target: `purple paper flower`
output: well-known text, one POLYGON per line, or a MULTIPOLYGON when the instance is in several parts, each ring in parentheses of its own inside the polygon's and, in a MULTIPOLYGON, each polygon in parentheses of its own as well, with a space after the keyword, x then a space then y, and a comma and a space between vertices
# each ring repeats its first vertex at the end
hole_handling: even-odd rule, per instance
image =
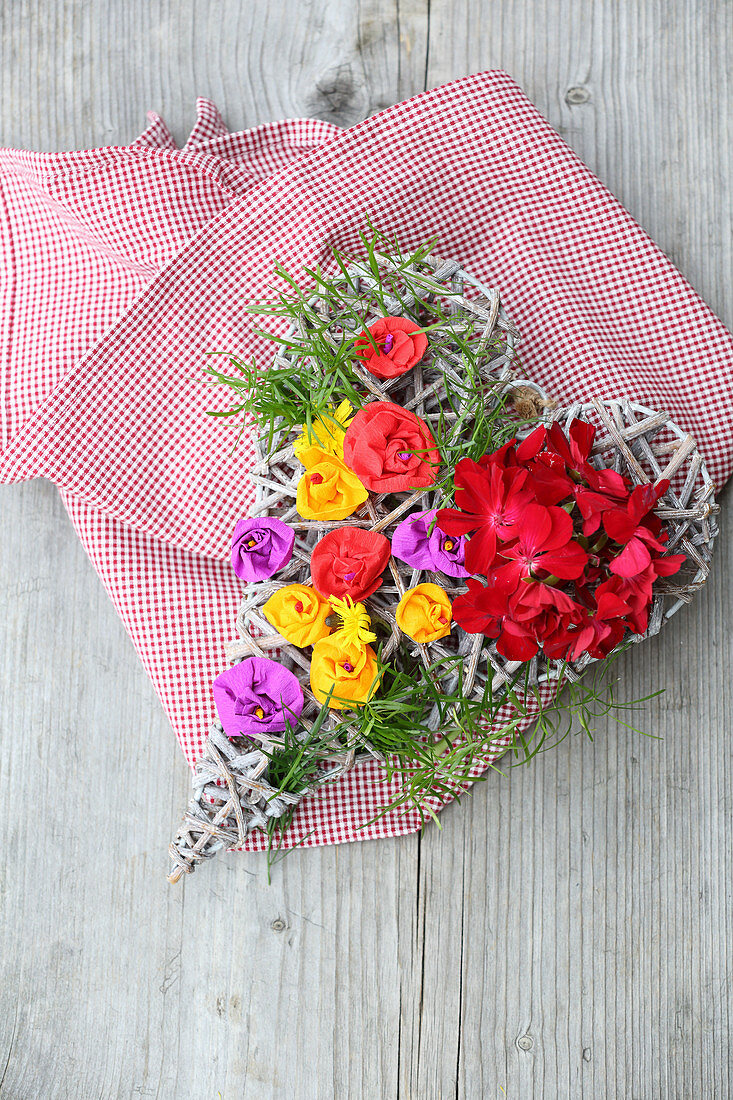
POLYGON ((289 562, 292 555, 295 536, 295 531, 277 518, 247 518, 238 521, 235 527, 232 540, 231 559, 233 569, 240 579, 250 582, 254 582, 266 579, 272 576, 289 562))
POLYGON ((295 675, 279 663, 266 658, 252 657, 246 659, 220 674, 213 683, 213 695, 221 723, 228 736, 282 733, 286 728, 287 723, 296 724, 304 705, 303 691, 295 675))
POLYGON ((414 568, 441 571, 451 577, 467 577, 469 573, 465 566, 465 546, 466 540, 464 536, 448 536, 435 525, 430 533, 430 528, 435 518, 437 510, 414 513, 401 522, 396 528, 392 537, 392 554, 414 568))

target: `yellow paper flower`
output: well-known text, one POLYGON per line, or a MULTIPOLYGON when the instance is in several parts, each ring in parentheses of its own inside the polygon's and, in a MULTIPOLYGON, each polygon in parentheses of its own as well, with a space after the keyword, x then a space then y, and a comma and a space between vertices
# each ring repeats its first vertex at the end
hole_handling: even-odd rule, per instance
POLYGON ((371 622, 370 618, 363 603, 354 604, 353 600, 349 595, 342 599, 331 595, 329 602, 340 619, 342 624, 337 634, 349 644, 356 646, 364 646, 368 643, 376 640, 376 635, 370 630, 371 622))
POLYGON ((329 702, 329 708, 341 710, 360 706, 369 699, 378 686, 376 655, 370 645, 354 646, 342 637, 339 631, 319 641, 313 649, 310 672, 311 689, 318 702, 325 703, 329 693, 333 688, 333 696, 329 702))
POLYGON ((368 497, 368 492, 353 472, 337 457, 318 447, 308 447, 300 454, 300 460, 307 468, 298 485, 296 500, 297 511, 304 519, 338 521, 352 514, 368 497))
POLYGON ((279 589, 267 600, 262 609, 264 616, 287 641, 301 648, 315 643, 330 634, 330 627, 326 625, 326 619, 331 612, 330 603, 311 587, 299 584, 292 584, 279 589))
POLYGON ((343 441, 346 430, 354 416, 354 408, 348 400, 343 400, 335 410, 329 406, 327 415, 318 417, 312 421, 310 431, 304 424, 302 433, 295 441, 293 445, 296 457, 301 458, 302 453, 311 446, 319 447, 327 453, 343 460, 343 441))
POLYGON ((423 644, 435 641, 450 634, 452 615, 451 602, 443 589, 434 583, 423 583, 406 591, 399 603, 396 612, 396 623, 404 633, 419 643, 423 644))

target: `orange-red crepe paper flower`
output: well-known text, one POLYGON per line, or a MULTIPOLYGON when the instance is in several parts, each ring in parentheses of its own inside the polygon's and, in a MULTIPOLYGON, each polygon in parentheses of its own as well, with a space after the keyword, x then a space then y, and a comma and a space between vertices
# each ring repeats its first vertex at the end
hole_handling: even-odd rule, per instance
POLYGON ((370 325, 367 330, 372 340, 365 333, 355 341, 356 354, 362 361, 367 370, 380 379, 390 379, 403 374, 421 360, 427 349, 427 338, 416 323, 408 318, 397 316, 387 316, 370 325))
POLYGON ((314 587, 324 596, 351 597, 354 602, 358 602, 372 595, 382 583, 382 575, 388 563, 391 551, 390 542, 383 534, 353 527, 342 527, 327 533, 313 548, 311 559, 311 577, 314 587))
POLYGON ((407 491, 416 488, 427 488, 435 482, 440 459, 433 437, 426 423, 410 411, 390 402, 377 401, 367 405, 357 413, 347 431, 344 440, 344 461, 368 490, 378 493, 407 491))

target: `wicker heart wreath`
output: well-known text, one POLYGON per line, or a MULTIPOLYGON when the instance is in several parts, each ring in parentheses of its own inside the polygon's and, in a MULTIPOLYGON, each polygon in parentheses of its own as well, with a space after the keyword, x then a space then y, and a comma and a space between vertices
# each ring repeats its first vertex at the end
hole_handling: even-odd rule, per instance
POLYGON ((246 583, 237 622, 239 640, 226 647, 231 667, 213 685, 220 721, 214 722, 193 778, 194 794, 170 851, 174 881, 223 848, 237 848, 253 829, 283 830, 297 803, 366 758, 379 758, 390 776, 430 759, 432 790, 462 790, 494 740, 505 745, 527 705, 541 707, 594 661, 651 635, 706 582, 717 525, 713 485, 693 439, 665 415, 624 398, 599 399, 561 409, 540 387, 520 375, 517 333, 494 290, 484 288, 451 260, 437 260, 426 247, 406 257, 375 235, 365 239, 367 257, 348 265, 337 255, 339 274, 331 280, 311 271, 311 290, 281 299, 278 311, 293 321, 267 374, 234 359, 241 377, 209 372, 245 395, 233 412, 254 414, 259 430, 255 506, 234 532, 233 565, 246 583), (514 717, 497 725, 509 699, 514 717))

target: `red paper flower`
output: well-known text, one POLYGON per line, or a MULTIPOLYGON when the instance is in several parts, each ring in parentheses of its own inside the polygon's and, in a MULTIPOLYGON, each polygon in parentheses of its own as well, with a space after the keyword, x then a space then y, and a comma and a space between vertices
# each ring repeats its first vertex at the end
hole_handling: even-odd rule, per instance
POLYGON ((388 316, 369 326, 367 331, 371 335, 372 341, 365 333, 355 341, 356 353, 368 370, 380 379, 390 379, 403 374, 417 363, 424 355, 427 348, 427 338, 414 321, 404 317, 388 316))
POLYGON ((314 588, 324 596, 351 597, 355 604, 373 594, 382 583, 382 576, 390 557, 391 549, 389 540, 380 533, 352 527, 342 527, 329 532, 314 547, 311 558, 311 577, 314 588))
POLYGON ((368 490, 379 493, 405 491, 417 488, 426 488, 434 483, 440 459, 433 437, 427 425, 413 413, 391 402, 377 401, 364 407, 357 413, 347 431, 344 440, 344 461, 368 490))

